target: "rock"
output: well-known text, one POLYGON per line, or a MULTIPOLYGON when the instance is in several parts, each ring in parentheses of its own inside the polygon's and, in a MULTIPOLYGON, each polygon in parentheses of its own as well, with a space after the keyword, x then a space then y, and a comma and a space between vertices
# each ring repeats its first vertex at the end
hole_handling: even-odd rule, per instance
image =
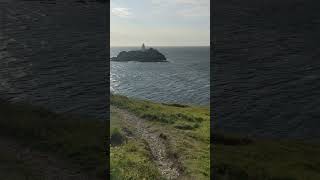
POLYGON ((150 48, 145 50, 127 51, 123 51, 119 53, 117 57, 113 57, 109 60, 114 61, 122 61, 122 62, 126 61, 130 61, 149 62, 167 62, 166 57, 161 53, 157 50, 152 48, 150 48))

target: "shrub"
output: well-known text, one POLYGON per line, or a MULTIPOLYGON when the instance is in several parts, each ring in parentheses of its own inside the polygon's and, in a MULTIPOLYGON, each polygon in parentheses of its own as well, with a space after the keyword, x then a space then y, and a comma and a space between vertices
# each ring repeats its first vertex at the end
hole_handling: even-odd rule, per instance
POLYGON ((111 140, 111 145, 115 146, 118 145, 122 144, 125 140, 125 137, 123 136, 118 128, 114 128, 112 132, 110 142, 111 140))
POLYGON ((193 130, 194 128, 194 127, 188 124, 181 124, 173 126, 178 129, 185 130, 193 130))

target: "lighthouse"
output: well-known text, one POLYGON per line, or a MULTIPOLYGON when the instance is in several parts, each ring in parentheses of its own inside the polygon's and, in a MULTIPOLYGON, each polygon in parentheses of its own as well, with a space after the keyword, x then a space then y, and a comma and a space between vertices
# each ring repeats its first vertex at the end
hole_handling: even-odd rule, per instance
POLYGON ((144 51, 146 50, 145 47, 144 43, 143 42, 141 50, 144 51))

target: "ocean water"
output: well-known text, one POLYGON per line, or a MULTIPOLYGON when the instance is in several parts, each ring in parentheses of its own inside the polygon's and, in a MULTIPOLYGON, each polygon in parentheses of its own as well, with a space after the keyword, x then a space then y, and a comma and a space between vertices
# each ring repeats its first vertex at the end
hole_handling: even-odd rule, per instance
POLYGON ((213 75, 212 100, 215 106, 213 110, 214 116, 214 125, 221 130, 231 133, 237 133, 256 136, 289 138, 320 139, 320 90, 320 55, 319 46, 320 14, 317 8, 320 2, 311 0, 306 1, 296 0, 272 0, 264 1, 244 0, 240 3, 232 0, 219 0, 216 4, 216 11, 217 17, 214 22, 213 37, 216 41, 214 52, 212 69, 213 75))
POLYGON ((106 10, 103 5, 96 3, 90 3, 85 6, 81 3, 60 0, 53 3, 48 2, 28 1, 21 1, 13 3, 4 3, 0 4, 0 98, 15 102, 26 102, 34 105, 41 106, 56 112, 77 114, 95 118, 104 119, 108 117, 107 109, 108 83, 107 77, 109 66, 107 59, 108 53, 105 40, 107 37, 105 19, 106 10))
MULTIPOLYGON (((154 47, 166 56, 169 62, 111 62, 110 83, 111 93, 120 94, 132 97, 151 100, 159 102, 176 103, 203 105, 208 105, 210 96, 210 47, 154 47)), ((111 57, 116 56, 121 51, 135 50, 141 47, 111 47, 110 53, 111 57)))

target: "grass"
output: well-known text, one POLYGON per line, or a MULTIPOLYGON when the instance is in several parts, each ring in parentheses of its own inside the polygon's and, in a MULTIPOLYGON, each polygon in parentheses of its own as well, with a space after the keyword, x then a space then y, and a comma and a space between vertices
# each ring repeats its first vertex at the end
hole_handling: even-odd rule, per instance
MULTIPOLYGON (((212 176, 219 180, 316 180, 320 179, 320 143, 309 143, 297 140, 269 139, 242 137, 236 134, 225 134, 212 129, 212 147, 214 155, 212 165, 212 176)), ((168 139, 168 143, 172 153, 177 155, 181 161, 185 174, 196 179, 209 179, 210 174, 209 137, 209 107, 198 107, 175 104, 163 104, 129 98, 117 95, 111 96, 111 104, 120 108, 125 109, 133 113, 142 118, 149 119, 148 124, 161 131, 163 139, 168 139)), ((121 124, 118 124, 118 128, 121 128, 121 124)))
POLYGON ((107 158, 105 157, 106 149, 106 122, 90 119, 82 119, 70 116, 71 115, 60 115, 41 108, 25 104, 12 104, 2 101, 0 104, 0 135, 12 138, 31 147, 44 152, 52 153, 74 164, 79 165, 82 171, 86 172, 94 177, 97 177, 103 179, 105 177, 107 168, 107 158))
MULTIPOLYGON (((164 104, 130 98, 118 95, 111 95, 111 105, 124 109, 144 119, 148 120, 148 124, 154 128, 157 131, 161 132, 166 141, 169 148, 169 154, 178 158, 181 164, 181 168, 184 176, 194 178, 201 180, 210 178, 210 116, 209 107, 203 107, 189 106, 177 104, 164 104)), ((111 117, 111 122, 116 120, 120 116, 111 117)), ((121 124, 118 124, 118 128, 122 126, 121 124)), ((116 126, 111 123, 111 127, 116 126)), ((111 163, 111 169, 113 164, 111 163)))
POLYGON ((236 180, 253 180, 257 179, 262 180, 316 180, 320 179, 320 159, 319 155, 320 149, 320 144, 302 142, 297 140, 257 139, 251 139, 246 137, 232 136, 212 135, 218 137, 213 142, 214 155, 213 170, 217 179, 236 180))
POLYGON ((123 96, 117 95, 111 95, 111 105, 117 106, 117 107, 125 109, 135 114, 140 117, 156 123, 170 127, 176 127, 175 129, 186 127, 189 130, 193 130, 187 132, 188 136, 196 138, 206 143, 210 143, 210 114, 209 107, 186 106, 182 105, 174 104, 164 104, 156 103, 149 101, 134 99, 123 96))
MULTIPOLYGON (((0 136, 7 136, 36 149, 53 153, 71 162, 80 166, 82 170, 102 179, 105 179, 106 166, 107 162, 105 156, 106 136, 105 131, 107 127, 105 121, 100 121, 89 119, 81 119, 67 115, 60 115, 41 108, 23 104, 12 104, 0 101, 0 136)), ((227 135, 220 133, 214 133, 212 137, 214 155, 212 164, 213 176, 220 180, 316 180, 320 179, 320 144, 289 140, 256 139, 234 135, 227 135)), ((138 116, 148 120, 148 124, 161 133, 161 137, 168 143, 171 155, 179 158, 185 176, 195 179, 209 179, 210 175, 209 134, 210 130, 209 122, 209 107, 199 107, 174 104, 163 104, 129 98, 123 96, 113 95, 111 99, 111 105, 128 110, 138 116)), ((121 122, 120 115, 111 110, 111 149, 110 158, 112 179, 159 179, 160 175, 153 161, 147 145, 143 140, 135 138, 127 138, 129 130, 121 122)), ((9 166, 0 166, 0 179, 21 179, 34 176, 27 167, 23 166, 19 160, 14 160, 14 156, 1 151, 0 160, 9 166)))
POLYGON ((151 155, 146 144, 142 140, 136 139, 126 139, 123 132, 121 128, 122 127, 121 122, 119 115, 115 112, 111 110, 111 128, 110 132, 111 140, 110 153, 110 157, 111 179, 115 180, 148 179, 159 179, 160 175, 156 167, 152 162, 151 155), (120 138, 111 138, 113 137, 122 137, 120 138))

